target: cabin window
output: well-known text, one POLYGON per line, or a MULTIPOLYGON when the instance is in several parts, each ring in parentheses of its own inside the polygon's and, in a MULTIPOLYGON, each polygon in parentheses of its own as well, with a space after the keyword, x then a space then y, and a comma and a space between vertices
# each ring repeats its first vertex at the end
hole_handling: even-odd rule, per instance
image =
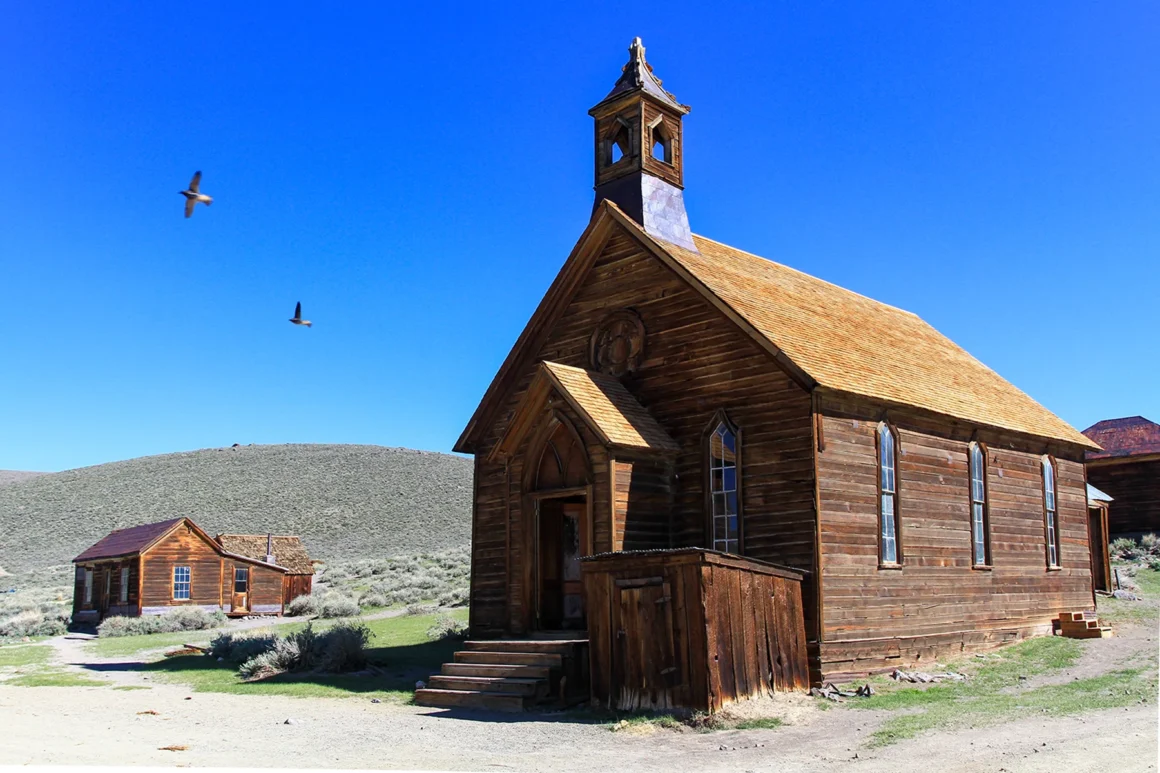
POLYGON ((1060 568, 1060 554, 1056 491, 1056 481, 1053 460, 1045 456, 1042 461, 1043 488, 1044 496, 1045 525, 1046 547, 1048 568, 1060 568))
POLYGON ((971 506, 972 562, 974 566, 988 566, 990 562, 989 531, 986 477, 986 450, 980 443, 972 442, 969 447, 970 496, 971 506))
POLYGON ((104 591, 104 599, 103 603, 107 604, 111 596, 112 567, 108 567, 104 571, 105 586, 104 591))
POLYGON ((84 589, 83 593, 84 603, 91 606, 93 593, 93 582, 94 578, 92 569, 84 569, 84 589))
POLYGON ((128 567, 122 567, 120 571, 119 598, 121 603, 123 604, 128 602, 129 587, 129 575, 130 571, 128 567))
POLYGON ((173 598, 176 600, 190 600, 191 570, 189 566, 175 566, 173 574, 173 598))
POLYGON ((727 553, 740 553, 741 542, 739 516, 738 431, 722 416, 717 422, 710 436, 708 457, 712 548, 727 553))
POLYGON ((893 430, 886 422, 881 422, 877 429, 879 496, 879 554, 880 564, 889 566, 898 565, 900 562, 897 496, 897 475, 896 460, 897 440, 893 430))
POLYGON ((248 587, 249 571, 248 567, 235 567, 234 572, 234 593, 243 594, 248 592, 248 587))

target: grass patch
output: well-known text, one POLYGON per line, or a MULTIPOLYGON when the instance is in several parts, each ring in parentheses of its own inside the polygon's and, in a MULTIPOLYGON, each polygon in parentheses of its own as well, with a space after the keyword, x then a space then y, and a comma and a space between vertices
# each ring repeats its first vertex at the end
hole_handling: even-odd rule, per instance
POLYGON ((50 655, 50 648, 43 645, 20 645, 22 646, 0 647, 0 668, 46 664, 50 655))
MULTIPOLYGON (((1142 567, 1134 567, 1135 573, 1132 579, 1139 587, 1140 601, 1131 601, 1101 596, 1097 599, 1097 611, 1102 622, 1113 626, 1127 624, 1149 624, 1156 625, 1160 618, 1160 571, 1142 567)), ((1116 565, 1121 572, 1125 572, 1130 568, 1125 565, 1116 565)))
POLYGON ((82 674, 56 669, 44 669, 10 679, 3 683, 10 686, 29 687, 102 687, 107 686, 108 682, 97 680, 82 674))
POLYGON ((1021 692, 962 696, 957 699, 925 704, 923 711, 891 718, 871 736, 870 746, 883 746, 912 737, 928 730, 957 726, 976 726, 1028 716, 1063 716, 1101 709, 1113 708, 1155 700, 1157 681, 1155 677, 1144 677, 1139 669, 1129 669, 1059 685, 1047 685, 1021 692))
MULTIPOLYGON (((374 671, 369 674, 307 674, 287 673, 256 681, 244 681, 237 676, 235 664, 217 661, 205 656, 177 656, 145 665, 143 669, 166 681, 187 684, 195 691, 248 695, 278 695, 303 698, 369 696, 401 702, 411 701, 416 680, 425 680, 445 662, 449 661, 459 644, 455 641, 431 641, 426 632, 436 620, 436 615, 394 617, 363 622, 372 631, 368 656, 374 671)), ((303 623, 278 626, 281 632, 290 627, 301 628, 303 623)), ((466 619, 467 610, 457 610, 454 615, 466 619)))
MULTIPOLYGON (((99 657, 108 658, 128 656, 156 650, 175 648, 187 643, 206 647, 212 639, 222 631, 210 629, 182 632, 149 634, 136 636, 113 638, 98 638, 85 645, 91 653, 99 657)), ((275 623, 252 631, 270 631, 285 634, 305 627, 305 621, 291 623, 275 623)), ((315 626, 321 628, 325 626, 315 626)))
POLYGON ((149 690, 153 687, 138 685, 120 685, 112 688, 113 690, 120 691, 128 691, 149 690))
POLYGON ((779 718, 773 716, 768 718, 758 718, 741 720, 734 725, 733 729, 740 730, 763 729, 775 729, 782 726, 784 722, 779 718))
POLYGON ((890 719, 871 737, 871 746, 884 746, 932 729, 954 726, 977 726, 1033 714, 1058 716, 1105 708, 1117 707, 1155 699, 1157 684, 1154 669, 1150 674, 1141 669, 1126 669, 1095 677, 1029 689, 1023 687, 1023 678, 1060 671, 1074 665, 1084 650, 1080 641, 1061 637, 1039 637, 1013 645, 985 659, 971 659, 960 666, 968 675, 968 681, 961 683, 940 683, 927 686, 901 686, 883 677, 875 678, 879 692, 872 697, 845 704, 851 708, 902 711, 908 712, 890 719))

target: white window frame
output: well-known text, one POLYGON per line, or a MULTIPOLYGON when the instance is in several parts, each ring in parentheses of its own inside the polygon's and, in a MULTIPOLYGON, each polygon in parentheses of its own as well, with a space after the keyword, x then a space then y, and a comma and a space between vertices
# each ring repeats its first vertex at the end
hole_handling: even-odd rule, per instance
POLYGON ((1041 463, 1041 468, 1043 479, 1043 499, 1044 509, 1046 553, 1047 565, 1049 569, 1056 569, 1061 568, 1057 493, 1057 482, 1055 472, 1055 462, 1048 456, 1043 456, 1041 463))
POLYGON ((192 578, 191 567, 186 565, 174 566, 173 571, 173 584, 172 591, 174 600, 190 600, 191 596, 192 578), (183 574, 185 579, 179 579, 183 574), (184 591, 184 595, 180 594, 184 591))
POLYGON ((987 451, 979 442, 971 442, 968 451, 968 467, 970 483, 971 526, 972 548, 972 565, 976 567, 990 566, 990 553, 988 519, 986 470, 987 466, 987 451))
POLYGON ((120 569, 120 586, 119 591, 120 603, 124 604, 128 602, 129 594, 129 584, 130 570, 127 566, 120 569))
POLYGON ((84 568, 84 585, 83 596, 84 604, 91 605, 93 596, 94 572, 93 568, 84 568))
POLYGON ((877 428, 877 442, 876 447, 879 502, 878 510, 879 522, 879 565, 886 567, 896 567, 901 565, 899 534, 897 467, 898 439, 892 428, 885 422, 880 422, 877 428))

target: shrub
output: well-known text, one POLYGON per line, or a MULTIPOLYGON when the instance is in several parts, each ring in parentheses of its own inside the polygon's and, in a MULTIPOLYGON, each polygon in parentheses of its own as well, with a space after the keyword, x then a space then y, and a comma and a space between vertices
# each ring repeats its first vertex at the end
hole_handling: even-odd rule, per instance
POLYGON ((411 604, 405 610, 405 615, 410 616, 426 615, 435 613, 438 609, 438 606, 433 604, 411 604))
POLYGON ((164 614, 135 617, 114 616, 106 618, 98 627, 98 635, 104 637, 117 637, 196 630, 203 630, 218 627, 225 622, 226 616, 220 609, 211 612, 195 607, 184 607, 164 614))
POLYGON ((355 622, 340 622, 318 637, 319 641, 315 650, 318 654, 316 661, 316 669, 327 672, 337 673, 362 670, 367 666, 368 660, 366 648, 371 636, 370 630, 365 625, 355 622))
POLYGON ((450 591, 446 591, 439 596, 437 601, 440 606, 449 607, 459 607, 468 605, 469 593, 469 588, 457 588, 450 591))
MULTIPOLYGON (((247 640, 243 637, 235 639, 232 646, 221 645, 222 654, 217 654, 217 639, 211 646, 210 655, 241 663, 237 671, 244 679, 261 679, 281 673, 312 671, 338 673, 362 670, 368 664, 366 646, 370 638, 370 629, 358 622, 341 622, 320 633, 315 631, 310 623, 304 629, 281 638, 267 636, 257 638, 252 652, 244 653, 247 640)), ((218 639, 229 638, 225 634, 218 639)))
POLYGON ((322 618, 334 618, 353 617, 359 615, 361 610, 358 603, 352 598, 335 594, 326 594, 322 599, 318 609, 317 615, 322 618))
POLYGON ((270 648, 250 658, 241 664, 238 670, 239 675, 246 679, 259 679, 292 670, 301 660, 301 655, 297 642, 290 637, 275 640, 270 648))
POLYGON ((243 664, 263 653, 273 649, 278 638, 272 634, 221 633, 212 640, 207 654, 211 657, 238 664, 243 664))
POLYGON ((1140 546, 1143 551, 1153 556, 1160 556, 1160 537, 1153 533, 1148 533, 1141 536, 1140 541, 1140 546))
POLYGON ((307 594, 299 596, 291 600, 287 608, 287 612, 292 616, 304 616, 317 614, 317 607, 316 598, 312 595, 307 594))
POLYGON ((1113 540, 1109 547, 1109 552, 1113 559, 1117 559, 1125 561, 1133 561, 1142 556, 1142 552, 1133 539, 1129 538, 1118 538, 1113 540))
POLYGON ((42 604, 35 608, 24 610, 4 619, 0 619, 0 638, 21 638, 27 636, 53 636, 65 633, 70 617, 67 609, 51 604, 42 604))
POLYGON ((372 590, 364 593, 360 596, 358 602, 362 607, 375 608, 381 608, 390 606, 390 602, 384 594, 372 590))
POLYGON ((468 625, 466 621, 459 620, 449 615, 441 615, 432 626, 428 629, 427 634, 428 638, 434 640, 460 639, 466 638, 468 631, 468 625))

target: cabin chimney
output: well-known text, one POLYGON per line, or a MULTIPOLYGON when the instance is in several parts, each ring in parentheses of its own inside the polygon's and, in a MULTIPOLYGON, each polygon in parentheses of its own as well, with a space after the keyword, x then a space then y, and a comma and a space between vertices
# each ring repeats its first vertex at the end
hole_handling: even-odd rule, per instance
POLYGON ((595 119, 595 207, 606 198, 616 204, 654 237, 696 252, 683 200, 683 141, 682 118, 690 110, 665 89, 645 59, 645 49, 639 37, 629 46, 630 57, 612 91, 588 113, 595 119))
POLYGON ((273 553, 272 533, 268 533, 267 540, 266 563, 271 564, 275 564, 275 557, 273 553))

